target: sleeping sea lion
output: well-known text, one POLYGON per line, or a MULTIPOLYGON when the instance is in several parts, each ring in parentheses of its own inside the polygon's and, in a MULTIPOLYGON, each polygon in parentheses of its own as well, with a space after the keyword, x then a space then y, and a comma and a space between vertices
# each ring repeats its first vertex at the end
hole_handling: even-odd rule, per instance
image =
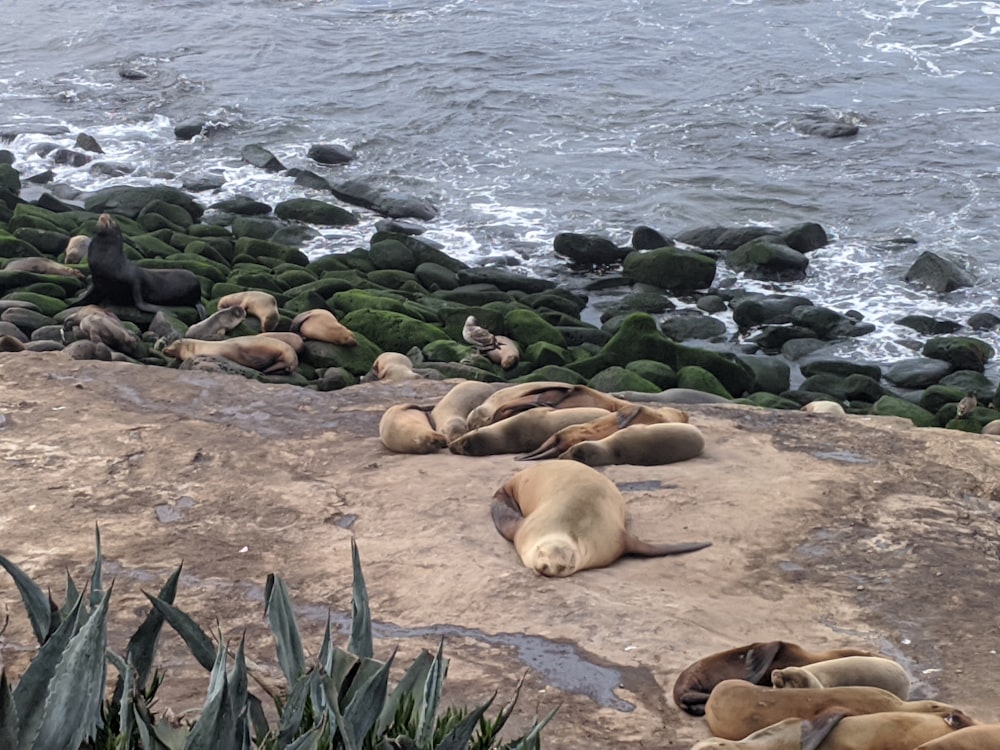
POLYGON ((920 744, 915 750, 1000 750, 1000 724, 985 724, 976 726, 962 728, 954 732, 920 744))
POLYGON ((189 327, 184 337, 208 341, 217 341, 223 339, 228 332, 239 325, 246 318, 246 312, 242 307, 234 306, 218 310, 207 318, 189 327))
POLYGON ((65 276, 80 279, 84 279, 84 274, 79 270, 42 257, 32 257, 28 258, 17 258, 4 265, 2 271, 22 271, 32 273, 65 276))
POLYGON ((300 335, 303 339, 320 341, 343 346, 356 346, 356 338, 352 332, 340 323, 332 312, 324 309, 312 309, 298 314, 292 321, 290 330, 300 335))
POLYGON ((552 388, 560 388, 567 389, 572 386, 556 381, 539 381, 503 387, 495 392, 469 413, 467 419, 468 429, 475 429, 490 424, 494 421, 494 415, 498 408, 508 403, 529 395, 552 388))
POLYGON ((13 336, 5 334, 0 336, 0 352, 20 352, 26 349, 25 344, 21 341, 13 336))
POLYGON ((495 423, 526 410, 539 407, 549 407, 559 409, 582 407, 599 407, 611 412, 630 405, 630 402, 620 399, 587 386, 562 384, 558 387, 537 389, 517 399, 505 403, 494 412, 492 420, 495 423))
POLYGON ((87 256, 90 243, 90 237, 83 235, 75 235, 69 239, 65 252, 65 263, 70 264, 77 264, 82 262, 87 256))
POLYGON ((406 355, 396 352, 384 352, 375 358, 370 374, 375 380, 393 382, 410 379, 422 379, 421 375, 415 372, 411 361, 406 355))
POLYGON ((593 467, 614 464, 660 465, 687 460, 700 455, 704 448, 704 438, 696 426, 684 423, 659 423, 628 426, 603 439, 578 443, 559 456, 560 459, 575 460, 593 467))
POLYGON ((105 302, 134 307, 145 312, 154 313, 162 306, 195 306, 202 316, 205 310, 201 302, 201 286, 197 276, 187 269, 147 269, 134 264, 125 254, 121 230, 112 217, 105 212, 99 216, 95 233, 89 245, 88 257, 91 285, 71 304, 83 306, 105 302))
POLYGON ((118 317, 112 313, 98 308, 96 312, 92 311, 93 306, 86 306, 84 315, 78 313, 79 317, 69 316, 64 323, 64 332, 67 324, 78 326, 81 334, 92 341, 103 343, 113 350, 137 359, 146 355, 146 350, 140 337, 126 327, 118 317))
POLYGON ((800 667, 789 667, 773 670, 771 674, 771 684, 777 688, 817 688, 856 685, 882 688, 905 700, 909 697, 910 679, 903 667, 891 659, 881 657, 861 656, 850 656, 818 662, 800 667))
POLYGON ((691 552, 707 547, 709 543, 651 544, 638 540, 625 528, 625 499, 612 481, 595 470, 578 463, 557 462, 535 465, 519 472, 501 486, 494 496, 491 513, 496 528, 504 538, 513 543, 523 564, 542 576, 568 576, 580 570, 607 566, 626 554, 653 557, 691 552))
POLYGON ((235 337, 218 341, 204 341, 187 338, 182 338, 170 343, 163 348, 163 353, 183 361, 200 356, 221 357, 266 374, 294 372, 298 365, 298 358, 291 346, 279 339, 261 335, 235 337))
POLYGON ((715 737, 697 742, 690 750, 816 750, 837 725, 845 716, 845 712, 831 709, 810 720, 796 717, 783 720, 755 732, 742 740, 736 741, 715 737))
POLYGON ((520 351, 515 341, 505 336, 495 336, 496 347, 480 353, 485 355, 492 362, 498 365, 504 370, 509 370, 516 366, 520 360, 520 351))
POLYGON ((816 400, 804 405, 800 410, 805 412, 819 414, 827 414, 841 416, 846 415, 844 408, 839 403, 828 400, 816 400))
POLYGON ((715 737, 733 740, 743 739, 754 732, 785 719, 794 717, 811 719, 828 709, 843 709, 852 714, 863 714, 889 712, 909 712, 933 714, 939 717, 957 716, 952 721, 965 727, 975 723, 955 707, 936 701, 905 701, 881 688, 855 686, 819 688, 780 689, 755 685, 744 680, 723 680, 712 692, 705 706, 705 717, 709 728, 715 737))
POLYGON ((466 380, 456 385, 436 404, 431 412, 431 420, 437 430, 445 436, 449 443, 465 434, 467 430, 466 420, 469 413, 493 393, 495 389, 488 383, 472 380, 466 380))
POLYGON ((725 680, 738 679, 761 685, 770 685, 770 676, 773 670, 791 666, 800 666, 846 656, 875 656, 874 652, 852 648, 846 648, 812 652, 794 643, 781 641, 753 643, 710 655, 695 662, 682 671, 673 685, 672 694, 675 704, 683 710, 693 715, 699 716, 705 714, 705 703, 715 686, 725 680))
POLYGON ((481 456, 532 451, 554 433, 569 425, 591 421, 607 413, 604 409, 581 407, 568 409, 534 409, 521 413, 499 422, 467 432, 448 444, 450 452, 463 455, 481 456))
POLYGON ((260 322, 261 332, 273 331, 277 326, 280 317, 277 302, 274 296, 266 292, 257 290, 250 290, 226 295, 219 299, 216 309, 221 310, 236 306, 243 308, 246 314, 256 317, 260 322))
POLYGON ((273 331, 264 333, 256 334, 264 337, 273 338, 282 341, 289 345, 298 355, 305 349, 305 341, 299 334, 290 332, 278 332, 273 331))
POLYGON ((438 451, 447 444, 446 438, 434 429, 430 421, 427 408, 412 404, 398 404, 387 409, 380 420, 379 435, 383 444, 388 450, 399 453, 426 454, 438 451))
POLYGON ((986 424, 981 430, 981 434, 985 435, 994 436, 1000 435, 1000 419, 996 419, 986 424))

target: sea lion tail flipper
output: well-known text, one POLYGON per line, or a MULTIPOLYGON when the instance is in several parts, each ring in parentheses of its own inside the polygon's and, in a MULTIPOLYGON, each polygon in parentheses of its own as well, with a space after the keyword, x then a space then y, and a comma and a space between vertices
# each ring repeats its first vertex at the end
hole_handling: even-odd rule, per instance
POLYGON ((690 715, 697 716, 704 716, 706 703, 710 696, 709 692, 690 690, 680 696, 678 703, 679 707, 690 715))
POLYGON ((775 658, 782 646, 782 641, 773 641, 771 642, 755 644, 748 650, 744 661, 746 672, 744 679, 755 684, 762 684, 762 680, 769 676, 775 658))
POLYGON ((801 750, 816 750, 844 717, 855 713, 840 707, 835 707, 824 711, 812 719, 803 721, 801 731, 801 750))
POLYGON ((615 412, 618 429, 622 429, 632 424, 642 410, 639 405, 630 404, 619 409, 615 412))
POLYGON ((640 540, 626 532, 625 537, 625 553, 645 557, 658 557, 693 552, 711 546, 711 543, 652 544, 640 540))
POLYGON ((521 456, 515 458, 516 461, 529 461, 546 459, 551 458, 557 458, 564 449, 559 443, 557 434, 549 437, 540 445, 534 450, 521 456))
POLYGON ((516 500, 502 488, 495 493, 491 508, 491 515, 498 532, 507 540, 513 542, 516 533, 524 519, 516 500))

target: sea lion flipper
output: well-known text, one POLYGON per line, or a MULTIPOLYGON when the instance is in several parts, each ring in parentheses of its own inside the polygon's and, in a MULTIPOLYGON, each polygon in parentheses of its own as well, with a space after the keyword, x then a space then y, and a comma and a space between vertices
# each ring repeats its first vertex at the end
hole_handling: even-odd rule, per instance
POLYGON ((624 537, 624 553, 646 557, 658 557, 670 555, 682 554, 699 550, 712 545, 709 543, 653 544, 641 541, 626 531, 624 537))
POLYGON ((551 458, 556 458, 564 449, 559 443, 558 434, 549 437, 540 445, 534 450, 521 456, 514 458, 518 461, 526 461, 539 460, 551 458))
POLYGON ((775 658, 782 645, 782 641, 773 641, 768 643, 755 644, 747 651, 745 661, 746 673, 744 679, 755 684, 760 684, 764 677, 769 675, 775 658))
POLYGON ((632 424, 632 423, 641 412, 641 407, 637 405, 630 405, 620 409, 615 412, 617 425, 618 429, 622 429, 632 424))
POLYGON ((811 720, 804 720, 801 729, 801 750, 816 750, 844 717, 852 713, 845 709, 835 708, 823 712, 811 720))
POLYGON ((507 493, 506 489, 502 488, 495 493, 491 508, 491 515, 498 532, 507 540, 513 542, 516 533, 524 518, 514 497, 507 493))

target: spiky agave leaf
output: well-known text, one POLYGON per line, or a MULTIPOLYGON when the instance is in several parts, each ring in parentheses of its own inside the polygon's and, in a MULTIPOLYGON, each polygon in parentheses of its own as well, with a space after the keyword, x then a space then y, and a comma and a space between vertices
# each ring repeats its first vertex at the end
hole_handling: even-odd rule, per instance
POLYGON ((443 658, 443 647, 444 639, 442 638, 439 644, 439 648, 430 667, 423 687, 421 704, 419 703, 417 736, 416 740, 419 747, 427 747, 432 744, 437 711, 440 700, 443 684, 447 671, 447 660, 443 658))
POLYGON ((356 540, 352 537, 353 594, 352 599, 352 628, 348 647, 348 651, 362 658, 373 658, 373 643, 369 599, 360 561, 356 540))
MULTIPOLYGON (((365 676, 363 681, 349 698, 340 725, 342 729, 348 729, 355 738, 363 741, 377 721, 384 707, 387 695, 389 671, 396 654, 395 649, 387 661, 380 665, 374 673, 365 676)), ((373 660, 370 664, 380 664, 373 660)))
POLYGON ((186 643, 195 659, 206 669, 210 670, 214 668, 216 648, 210 639, 191 617, 177 608, 153 595, 143 592, 157 610, 186 643))
POLYGON ((392 692, 387 699, 375 728, 377 736, 382 736, 394 722, 400 705, 405 698, 409 698, 414 706, 418 702, 413 694, 425 684, 428 672, 434 659, 427 650, 423 649, 401 678, 392 692))
POLYGON ((287 589, 280 576, 269 574, 265 588, 265 609, 271 629, 275 639, 279 664, 290 687, 305 671, 305 658, 300 635, 298 630, 287 589))
MULTIPOLYGON (((126 650, 126 657, 136 669, 135 682, 138 689, 144 689, 153 665, 159 635, 165 620, 164 615, 154 606, 129 640, 126 650)), ((173 605, 182 568, 180 564, 164 584, 157 596, 160 601, 173 605)))
POLYGON ((46 748, 78 748, 84 740, 93 737, 100 718, 100 710, 103 699, 106 674, 105 654, 107 642, 106 622, 109 602, 112 594, 113 584, 100 599, 95 610, 68 644, 52 678, 43 709, 38 733, 31 745, 39 750, 46 748))
POLYGON ((466 715, 451 732, 438 743, 434 750, 467 750, 470 740, 480 720, 496 698, 496 692, 492 697, 483 705, 466 715))
POLYGON ((243 750, 248 750, 250 746, 250 739, 248 678, 245 654, 245 632, 241 637, 234 659, 233 669, 229 672, 228 679, 230 688, 229 693, 230 710, 234 718, 234 746, 243 750))
POLYGON ((325 628, 324 635, 320 650, 318 659, 319 665, 323 672, 328 675, 331 674, 333 667, 333 646, 331 628, 331 614, 328 610, 328 615, 325 628))
POLYGON ((103 592, 102 574, 103 560, 99 527, 95 523, 95 539, 96 553, 94 567, 92 574, 89 602, 91 607, 96 607, 100 603, 103 592))
POLYGON ((21 597, 29 618, 32 629, 39 644, 43 644, 53 630, 52 623, 52 615, 49 596, 19 567, 4 556, 0 555, 0 564, 8 573, 12 577, 21 597))
POLYGON ((230 688, 226 670, 227 655, 226 646, 220 632, 219 643, 210 678, 206 700, 201 715, 192 728, 184 745, 184 750, 241 750, 241 745, 237 745, 235 741, 236 718, 233 714, 229 697, 230 688))
POLYGON ((79 594, 78 590, 75 583, 67 570, 66 573, 66 597, 62 606, 59 611, 60 619, 65 619, 71 609, 74 605, 79 594))
POLYGON ((280 712, 280 722, 278 730, 278 739, 282 746, 291 742, 301 729, 306 707, 313 689, 314 684, 318 684, 320 676, 316 670, 310 670, 307 674, 301 675, 296 682, 292 685, 286 701, 280 712))
POLYGON ((302 734, 296 739, 290 743, 282 746, 284 750, 319 750, 320 744, 329 728, 326 722, 325 715, 318 724, 302 734))
POLYGON ((527 734, 503 746, 503 750, 539 750, 540 746, 540 734, 542 729, 550 722, 560 707, 556 707, 546 715, 544 719, 534 725, 527 734))
POLYGON ((18 728, 19 724, 17 712, 10 689, 5 670, 0 670, 0 750, 17 750, 18 728))

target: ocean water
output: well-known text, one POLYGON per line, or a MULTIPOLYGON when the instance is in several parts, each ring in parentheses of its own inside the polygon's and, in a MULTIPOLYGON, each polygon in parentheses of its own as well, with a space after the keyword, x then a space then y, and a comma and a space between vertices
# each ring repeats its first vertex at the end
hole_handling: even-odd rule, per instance
MULTIPOLYGON (((4 0, 4 43, 0 47, 0 132, 18 133, 6 147, 27 175, 54 167, 58 182, 86 191, 112 184, 179 183, 185 175, 217 171, 228 180, 220 193, 199 196, 204 203, 244 193, 272 203, 295 196, 324 197, 240 162, 241 146, 260 142, 289 166, 308 167, 334 180, 362 176, 390 189, 429 199, 441 210, 426 235, 468 262, 518 262, 526 272, 564 279, 569 270, 552 252, 552 238, 559 231, 597 232, 626 245, 633 227, 645 224, 668 234, 703 224, 787 226, 802 221, 820 222, 834 242, 811 255, 809 278, 797 284, 746 283, 749 287, 805 294, 839 311, 856 310, 878 326, 877 332, 841 346, 843 355, 886 361, 914 355, 924 338, 892 321, 916 311, 963 322, 973 311, 1000 311, 995 290, 1000 279, 1000 79, 1000 2, 949 0, 570 0, 456 0, 440 3, 387 0, 112 0, 102 5, 74 0, 4 0), (909 287, 901 278, 923 249, 957 256, 976 277, 976 285, 944 296, 909 287), (85 167, 56 167, 33 150, 43 141, 69 146, 81 130, 96 137, 109 159, 135 168, 127 178, 105 179, 85 167), (305 158, 309 145, 339 142, 358 155, 350 165, 325 169, 305 158), (810 119, 858 124, 858 136, 833 139, 804 134, 797 123, 810 119), (187 143, 174 138, 174 125, 199 115, 211 118, 221 129, 187 143), (146 75, 137 81, 120 75, 126 68, 146 75)), ((377 217, 365 213, 358 228, 327 231, 306 249, 314 256, 365 245, 377 217)), ((998 346, 996 334, 978 334, 998 346)))

